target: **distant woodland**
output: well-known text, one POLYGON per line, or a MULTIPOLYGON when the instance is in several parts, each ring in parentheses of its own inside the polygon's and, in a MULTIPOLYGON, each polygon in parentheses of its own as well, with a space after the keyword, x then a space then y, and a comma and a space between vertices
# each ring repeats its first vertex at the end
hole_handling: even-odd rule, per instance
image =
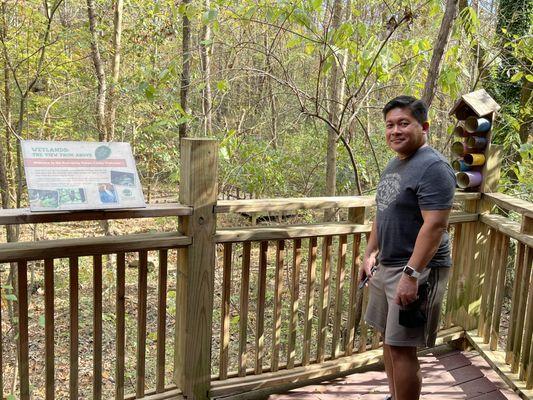
MULTIPOLYGON (((380 172, 390 155, 384 144, 381 109, 386 100, 402 93, 423 97, 431 106, 431 144, 448 155, 454 121, 447 113, 460 95, 483 87, 503 106, 496 120, 494 142, 504 145, 505 153, 502 189, 523 197, 531 193, 532 123, 531 89, 533 84, 531 23, 533 0, 419 0, 278 0, 235 1, 221 0, 136 0, 38 1, 2 0, 0 14, 1 115, 0 182, 2 209, 27 206, 18 140, 22 139, 53 140, 123 141, 132 143, 146 195, 150 198, 155 187, 175 188, 179 183, 180 137, 216 137, 219 141, 220 189, 237 188, 256 197, 367 194, 374 190, 380 172)), ((16 240, 16 232, 8 232, 9 240, 16 240)))

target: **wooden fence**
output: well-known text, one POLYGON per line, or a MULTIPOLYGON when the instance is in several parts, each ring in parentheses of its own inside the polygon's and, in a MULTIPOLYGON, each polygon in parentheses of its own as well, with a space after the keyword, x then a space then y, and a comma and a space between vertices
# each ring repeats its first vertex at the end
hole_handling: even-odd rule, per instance
MULTIPOLYGON (((250 398, 349 373, 380 360, 380 337, 362 320, 368 292, 357 288, 357 273, 370 225, 368 218, 375 203, 371 197, 353 197, 216 201, 216 141, 187 139, 183 143, 180 204, 151 206, 142 210, 32 214, 25 210, 1 210, 0 224, 11 224, 170 216, 178 218, 178 230, 173 232, 7 244, 0 245, 0 263, 17 263, 18 360, 19 378, 17 390, 21 399, 32 398, 28 354, 33 338, 28 337, 28 261, 42 260, 44 267, 45 399, 56 399, 57 365, 54 344, 54 288, 59 280, 69 280, 69 385, 69 398, 79 398, 78 362, 79 358, 79 257, 92 256, 93 275, 92 322, 93 372, 93 398, 102 399, 102 255, 114 254, 114 270, 116 274, 115 325, 115 399, 214 398, 250 398), (338 222, 284 225, 217 227, 217 215, 232 213, 272 213, 288 211, 340 209, 338 222), (125 253, 136 253, 139 259, 138 280, 136 288, 135 393, 124 394, 125 365, 125 253), (153 388, 146 384, 146 348, 148 252, 158 252, 156 377, 153 388), (173 382, 165 381, 167 305, 169 251, 177 251, 177 273, 174 323, 173 382), (54 266, 57 259, 69 259, 68 276, 57 276, 54 266)), ((533 208, 531 204, 500 194, 457 193, 457 206, 450 219, 454 265, 447 294, 439 343, 464 337, 505 376, 509 384, 525 396, 531 394, 533 350, 532 225, 533 208), (502 325, 501 316, 507 289, 511 288, 511 310, 507 326, 502 325), (491 213, 495 205, 514 212, 522 222, 491 213)))

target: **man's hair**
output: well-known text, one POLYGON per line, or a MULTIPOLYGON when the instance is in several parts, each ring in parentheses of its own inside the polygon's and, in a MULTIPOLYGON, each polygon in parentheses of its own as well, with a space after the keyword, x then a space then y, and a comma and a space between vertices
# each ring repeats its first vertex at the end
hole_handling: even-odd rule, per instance
POLYGON ((383 111, 383 115, 385 119, 388 112, 395 108, 408 109, 411 113, 414 118, 421 124, 422 124, 428 121, 428 108, 426 104, 421 100, 411 96, 401 95, 391 100, 384 106, 383 111))

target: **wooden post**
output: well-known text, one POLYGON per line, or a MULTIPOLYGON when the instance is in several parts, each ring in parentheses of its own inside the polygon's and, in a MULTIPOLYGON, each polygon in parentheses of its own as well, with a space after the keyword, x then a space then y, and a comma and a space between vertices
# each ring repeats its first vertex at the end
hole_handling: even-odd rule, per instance
POLYGON ((187 248, 179 250, 177 283, 176 310, 175 380, 177 385, 188 399, 207 399, 210 385, 211 361, 211 342, 214 282, 215 248, 214 237, 216 222, 215 208, 217 196, 217 141, 212 139, 183 138, 181 142, 181 175, 179 195, 180 203, 194 208, 193 215, 181 218, 179 229, 181 233, 192 237, 192 244, 187 248))

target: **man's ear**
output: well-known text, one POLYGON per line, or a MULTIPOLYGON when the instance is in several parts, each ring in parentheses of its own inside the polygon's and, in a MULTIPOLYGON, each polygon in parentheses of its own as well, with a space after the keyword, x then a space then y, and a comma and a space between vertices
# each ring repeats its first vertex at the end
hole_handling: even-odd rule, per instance
POLYGON ((430 131, 429 130, 430 125, 428 121, 427 121, 422 124, 422 129, 425 134, 426 134, 430 131))

